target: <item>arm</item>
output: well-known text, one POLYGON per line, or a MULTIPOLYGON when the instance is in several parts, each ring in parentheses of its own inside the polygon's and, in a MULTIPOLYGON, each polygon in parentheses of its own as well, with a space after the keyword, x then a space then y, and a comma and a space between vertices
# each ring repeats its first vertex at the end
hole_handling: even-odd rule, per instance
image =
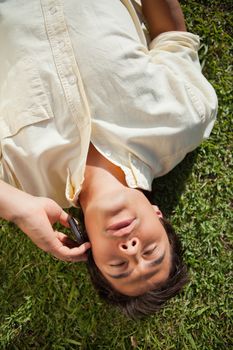
POLYGON ((183 14, 180 6, 178 0, 142 0, 142 11, 145 18, 147 22, 150 35, 152 40, 153 39, 160 34, 164 32, 171 31, 186 31, 186 28, 183 14))
POLYGON ((45 251, 50 253, 59 259, 74 262, 87 260, 86 259, 85 251, 90 248, 90 243, 85 243, 79 247, 76 246, 75 242, 62 233, 53 230, 52 225, 57 222, 60 222, 64 226, 69 227, 67 222, 68 214, 60 208, 58 204, 52 200, 47 198, 33 196, 17 189, 1 181, 0 182, 0 217, 7 220, 15 223, 23 232, 27 234, 32 241, 39 247, 45 251))

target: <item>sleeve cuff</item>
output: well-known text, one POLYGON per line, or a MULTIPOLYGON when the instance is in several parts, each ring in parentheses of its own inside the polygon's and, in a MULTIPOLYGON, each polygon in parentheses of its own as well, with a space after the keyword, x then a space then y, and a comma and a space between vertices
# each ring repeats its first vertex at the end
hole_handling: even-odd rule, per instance
POLYGON ((170 32, 165 32, 160 34, 150 42, 149 47, 150 50, 154 49, 158 49, 169 43, 174 42, 181 46, 188 47, 195 50, 196 52, 199 48, 200 44, 200 40, 199 36, 189 32, 179 31, 168 31, 170 32))

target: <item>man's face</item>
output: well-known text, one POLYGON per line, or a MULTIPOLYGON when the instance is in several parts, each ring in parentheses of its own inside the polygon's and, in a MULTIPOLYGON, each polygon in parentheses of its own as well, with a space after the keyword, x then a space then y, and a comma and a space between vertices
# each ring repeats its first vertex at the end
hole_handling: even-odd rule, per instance
POLYGON ((142 294, 163 282, 168 278, 170 269, 170 246, 166 232, 159 219, 162 215, 158 208, 152 206, 143 193, 135 189, 126 188, 121 192, 113 193, 112 198, 102 198, 89 205, 88 209, 85 213, 85 224, 91 244, 93 257, 97 266, 104 276, 116 290, 126 295, 135 296, 142 294))

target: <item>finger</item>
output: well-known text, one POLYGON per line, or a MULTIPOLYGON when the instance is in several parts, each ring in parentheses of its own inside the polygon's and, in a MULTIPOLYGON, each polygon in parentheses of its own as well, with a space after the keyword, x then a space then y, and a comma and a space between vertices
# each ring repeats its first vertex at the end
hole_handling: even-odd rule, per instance
POLYGON ((68 220, 68 214, 54 201, 48 198, 40 197, 39 200, 42 201, 44 208, 45 208, 50 222, 53 224, 58 221, 64 226, 67 227, 69 227, 68 220))
POLYGON ((57 232, 57 237, 61 243, 69 248, 79 247, 79 244, 77 242, 70 238, 66 235, 60 232, 57 232))
POLYGON ((73 261, 73 262, 77 261, 82 261, 86 260, 86 252, 91 246, 90 242, 86 242, 80 246, 78 247, 70 248, 66 246, 64 246, 57 238, 57 246, 53 249, 51 251, 52 254, 62 260, 67 261, 73 261))
POLYGON ((59 260, 67 262, 71 262, 73 263, 80 262, 84 262, 88 260, 88 257, 86 253, 82 255, 74 258, 75 257, 67 257, 61 256, 58 254, 52 254, 53 256, 59 260))
POLYGON ((56 232, 57 237, 62 244, 68 247, 72 248, 77 247, 81 247, 83 244, 86 248, 87 251, 90 247, 91 249, 91 244, 90 242, 86 242, 81 245, 81 246, 74 240, 70 238, 65 234, 61 232, 57 231, 56 232))
POLYGON ((70 227, 68 221, 68 219, 69 215, 63 210, 62 210, 60 215, 59 222, 64 226, 68 228, 70 227))
POLYGON ((78 262, 87 261, 88 259, 87 254, 85 253, 81 255, 77 255, 73 256, 71 255, 73 254, 67 253, 65 255, 63 251, 62 254, 58 253, 53 253, 52 255, 59 259, 60 260, 68 262, 78 262))

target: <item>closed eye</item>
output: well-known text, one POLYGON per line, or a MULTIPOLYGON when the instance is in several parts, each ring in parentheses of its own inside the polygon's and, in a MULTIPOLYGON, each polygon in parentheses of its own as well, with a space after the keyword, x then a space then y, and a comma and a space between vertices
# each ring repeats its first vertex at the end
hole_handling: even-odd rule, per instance
POLYGON ((145 256, 149 256, 150 255, 155 251, 156 247, 155 244, 153 247, 143 252, 144 257, 145 256))
POLYGON ((114 264, 110 264, 111 267, 120 267, 125 265, 125 262, 119 262, 121 263, 114 264))

